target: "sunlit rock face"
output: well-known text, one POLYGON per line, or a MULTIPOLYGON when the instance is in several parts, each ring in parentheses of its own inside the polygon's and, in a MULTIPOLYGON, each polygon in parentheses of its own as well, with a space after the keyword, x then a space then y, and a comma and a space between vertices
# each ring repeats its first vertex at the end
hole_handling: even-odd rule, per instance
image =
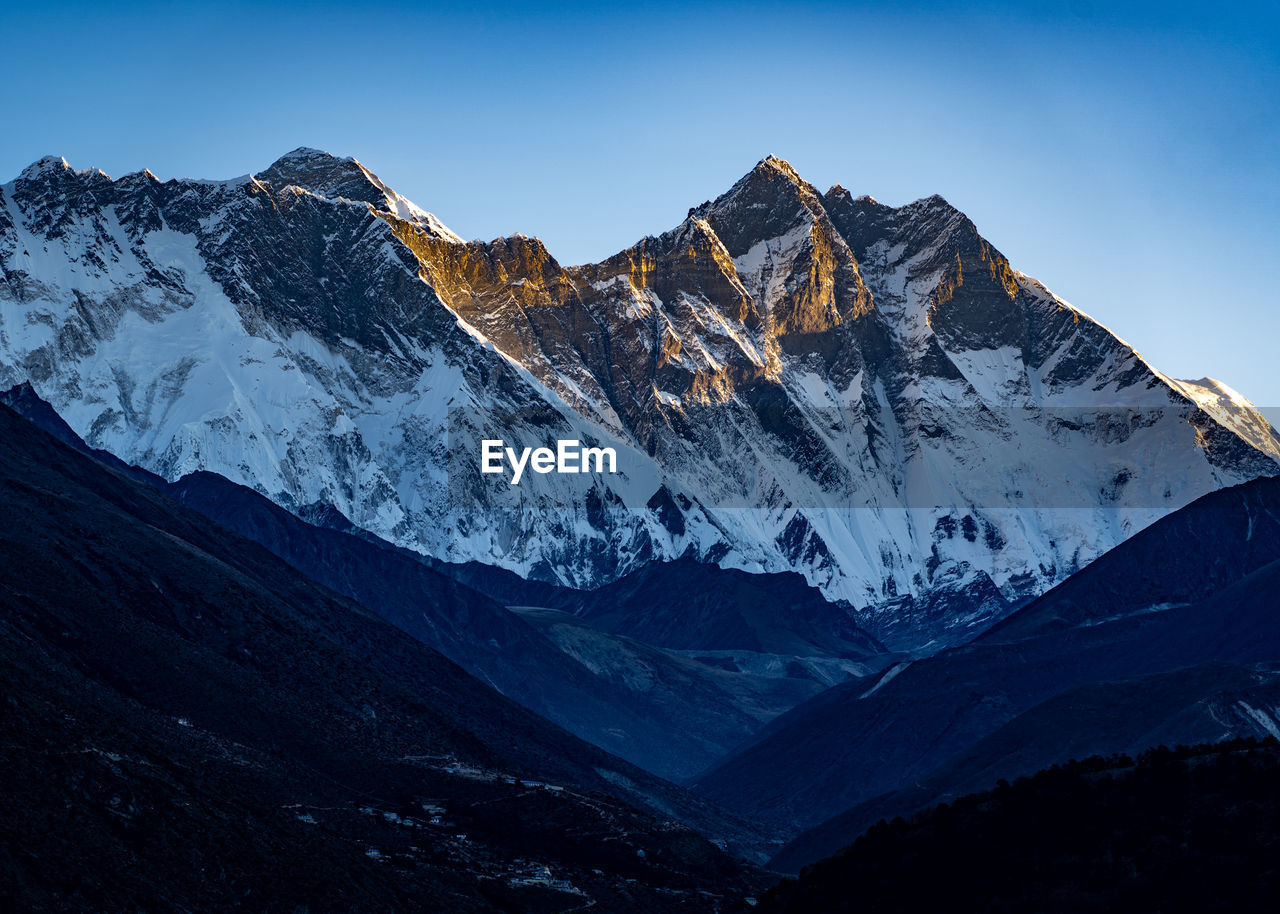
POLYGON ((898 647, 945 643, 969 635, 1158 517, 1219 486, 1277 471, 1278 439, 1241 396, 1168 380, 1110 332, 1013 268, 964 215, 936 196, 895 209, 835 187, 821 194, 782 160, 767 157, 723 196, 693 209, 681 225, 596 264, 563 268, 537 238, 465 242, 354 161, 300 148, 259 174, 223 182, 157 179, 147 171, 114 179, 44 158, 0 190, 0 386, 29 381, 89 442, 171 478, 204 468, 255 488, 291 510, 326 503, 369 532, 438 558, 490 562, 535 578, 593 587, 655 559, 687 556, 754 571, 797 571, 898 647), (617 449, 617 475, 528 474, 518 487, 479 472, 480 440, 499 438, 520 449, 571 438, 617 449))

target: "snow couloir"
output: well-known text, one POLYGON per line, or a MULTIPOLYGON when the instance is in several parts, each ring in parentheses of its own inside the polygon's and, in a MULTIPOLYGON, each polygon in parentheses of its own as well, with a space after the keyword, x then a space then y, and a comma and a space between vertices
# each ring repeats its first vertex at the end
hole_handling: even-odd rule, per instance
POLYGON ((559 439, 554 449, 547 447, 531 448, 526 446, 518 453, 515 448, 506 447, 503 439, 484 439, 481 443, 481 472, 485 474, 499 474, 504 472, 505 464, 509 462, 511 469, 510 485, 518 485, 526 467, 541 475, 553 472, 564 474, 617 472, 617 457, 615 449, 610 447, 582 447, 580 441, 575 439, 559 439))

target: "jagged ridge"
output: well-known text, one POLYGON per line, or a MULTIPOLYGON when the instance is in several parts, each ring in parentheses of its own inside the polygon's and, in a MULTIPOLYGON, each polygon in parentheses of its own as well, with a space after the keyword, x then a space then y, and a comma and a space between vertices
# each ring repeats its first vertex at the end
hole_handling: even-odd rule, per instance
POLYGON ((436 219, 394 193, 358 162, 300 148, 257 175, 225 182, 159 181, 147 171, 114 180, 46 159, 0 190, 0 384, 29 380, 89 442, 171 478, 196 469, 214 470, 295 510, 320 501, 393 542, 446 559, 487 561, 545 580, 593 587, 657 558, 694 557, 748 570, 799 571, 832 598, 847 601, 892 648, 963 638, 1161 515, 1222 484, 1274 471, 1280 447, 1268 426, 1230 421, 1148 366, 1131 347, 1012 267, 963 215, 935 196, 895 209, 835 187, 822 195, 779 158, 767 158, 721 197, 695 208, 683 224, 595 265, 563 268, 536 238, 462 243, 436 219), (498 436, 519 447, 568 436, 618 446, 624 474, 605 478, 536 477, 517 489, 478 474, 478 440, 498 436), (965 611, 976 592, 984 610, 965 611))

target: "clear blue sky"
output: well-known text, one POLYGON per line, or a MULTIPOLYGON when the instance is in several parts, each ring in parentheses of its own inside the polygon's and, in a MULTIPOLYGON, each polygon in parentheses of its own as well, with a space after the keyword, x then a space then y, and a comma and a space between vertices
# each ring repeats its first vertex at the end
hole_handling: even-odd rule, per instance
POLYGON ((1050 0, 1037 4, 647 4, 594 11, 589 5, 204 4, 178 11, 165 7, 62 4, 40 9, 0 6, 0 182, 43 154, 63 154, 76 167, 98 166, 114 176, 147 166, 161 176, 228 177, 265 168, 277 155, 302 144, 354 156, 466 237, 535 234, 566 264, 597 259, 679 222, 689 207, 721 192, 768 152, 782 156, 822 189, 835 182, 895 205, 938 191, 966 212, 1015 265, 1113 328, 1162 370, 1180 377, 1217 376, 1264 406, 1279 406, 1280 254, 1280 4, 1148 3, 1050 0))

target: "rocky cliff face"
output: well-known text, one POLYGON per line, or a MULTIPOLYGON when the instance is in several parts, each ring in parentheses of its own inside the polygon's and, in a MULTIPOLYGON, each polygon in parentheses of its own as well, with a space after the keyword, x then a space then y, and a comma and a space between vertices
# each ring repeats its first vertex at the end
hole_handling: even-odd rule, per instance
POLYGON ((452 561, 478 560, 546 580, 593 587, 659 558, 692 557, 753 571, 798 571, 832 598, 847 601, 891 648, 953 641, 979 629, 1158 517, 1221 485, 1277 471, 1280 442, 1243 399, 1209 398, 1158 373, 1123 341, 1013 268, 964 216, 937 196, 895 209, 835 187, 821 194, 783 161, 768 157, 724 195, 693 209, 682 224, 597 264, 563 268, 536 238, 464 242, 354 161, 300 148, 257 175, 224 182, 160 181, 146 171, 114 179, 46 158, 0 189, 0 387, 28 381, 91 443, 170 478, 203 468, 253 487, 294 511, 320 502, 394 543, 452 561), (618 449, 619 474, 527 475, 519 487, 478 471, 481 438, 523 448, 569 437, 618 449))

